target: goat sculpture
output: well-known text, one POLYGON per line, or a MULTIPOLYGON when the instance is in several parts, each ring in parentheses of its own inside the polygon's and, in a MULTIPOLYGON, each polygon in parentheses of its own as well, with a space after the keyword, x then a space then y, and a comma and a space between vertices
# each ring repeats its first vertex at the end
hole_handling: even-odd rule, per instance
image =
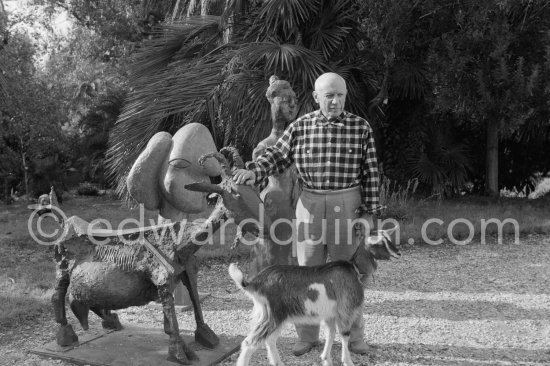
MULTIPOLYGON (((213 212, 204 223, 191 223, 185 221, 121 232, 111 232, 103 230, 88 230, 87 223, 76 217, 69 218, 64 224, 67 231, 74 234, 55 245, 56 275, 56 285, 52 300, 56 321, 59 325, 56 342, 61 346, 71 345, 79 340, 66 318, 65 295, 69 292, 70 307, 84 329, 88 329, 88 314, 90 309, 102 319, 103 328, 118 330, 122 328, 117 315, 111 311, 132 306, 140 306, 156 300, 161 302, 164 314, 164 332, 169 335, 168 359, 185 365, 198 357, 184 342, 180 336, 172 292, 177 282, 181 280, 189 291, 194 308, 197 327, 195 334, 196 342, 213 349, 218 343, 218 338, 204 321, 198 297, 196 274, 197 266, 193 255, 213 232, 217 230, 225 220, 232 217, 238 225, 242 220, 253 218, 257 219, 261 200, 251 187, 236 185, 231 178, 231 166, 227 161, 228 157, 233 164, 243 165, 235 150, 221 149, 226 156, 218 152, 202 156, 198 161, 201 166, 208 157, 215 157, 223 167, 221 188, 216 185, 216 191, 220 196, 213 212), (99 246, 92 242, 92 238, 103 243, 99 246)), ((186 185, 186 189, 201 192, 203 184, 213 185, 204 181, 186 185)))

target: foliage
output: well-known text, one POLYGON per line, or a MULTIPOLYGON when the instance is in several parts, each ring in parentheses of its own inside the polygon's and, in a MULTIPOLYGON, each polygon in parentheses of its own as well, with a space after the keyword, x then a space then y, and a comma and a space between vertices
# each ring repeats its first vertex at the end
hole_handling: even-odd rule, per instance
POLYGON ((418 187, 419 182, 417 178, 407 181, 406 187, 399 185, 396 181, 392 181, 384 175, 382 178, 380 189, 380 204, 386 206, 386 210, 384 211, 382 219, 391 218, 401 221, 409 219, 410 209, 412 207, 413 197, 418 187))
POLYGON ((119 193, 125 192, 125 178, 132 164, 153 134, 159 131, 174 132, 188 122, 201 122, 210 126, 218 146, 234 144, 248 157, 252 147, 270 132, 269 104, 265 97, 269 77, 274 74, 289 81, 295 90, 301 104, 299 114, 314 109, 311 91, 315 78, 325 71, 334 71, 343 75, 348 81, 349 97, 347 102, 350 111, 369 117, 368 101, 375 95, 376 83, 365 52, 360 46, 360 33, 357 9, 358 1, 346 0, 286 1, 250 2, 242 13, 236 1, 229 2, 223 17, 190 17, 176 23, 163 25, 151 40, 145 43, 136 57, 131 80, 132 91, 112 133, 108 155, 108 164, 112 178, 117 180, 119 193))
POLYGON ((99 190, 96 186, 89 182, 83 182, 77 187, 77 191, 78 195, 87 196, 96 196, 99 194, 99 190))
POLYGON ((498 164, 498 140, 515 134, 519 128, 530 120, 548 124, 547 114, 550 85, 547 76, 549 71, 548 62, 545 58, 550 46, 550 23, 548 19, 550 15, 546 2, 541 1, 495 2, 490 1, 471 6, 457 6, 453 11, 455 28, 444 33, 433 45, 429 59, 435 87, 434 108, 462 116, 486 128, 487 144, 487 154, 486 189, 490 192, 495 193, 497 180, 495 175, 498 164))
MULTIPOLYGON (((48 189, 52 183, 62 186, 66 169, 77 169, 90 178, 102 181, 102 169, 109 129, 116 120, 125 88, 125 64, 134 47, 134 43, 142 38, 133 6, 117 1, 97 3, 85 2, 35 1, 16 8, 10 15, 9 30, 17 37, 26 39, 27 48, 18 55, 27 71, 18 73, 16 68, 9 68, 8 81, 12 79, 9 92, 13 101, 18 93, 25 93, 10 109, 27 114, 37 99, 40 106, 45 99, 50 109, 42 111, 42 118, 56 120, 56 128, 49 129, 48 124, 43 128, 56 136, 48 143, 41 144, 33 136, 28 135, 37 154, 26 153, 27 167, 20 167, 15 181, 28 180, 21 175, 27 174, 37 190, 48 189), (15 87, 12 83, 19 83, 38 90, 34 92, 15 87), (53 141, 63 148, 56 152, 53 141), (113 109, 112 101, 120 105, 113 109)), ((10 43, 0 55, 0 62, 3 53, 5 58, 14 57, 13 48, 22 43, 12 37, 10 43)), ((42 130, 38 119, 25 120, 27 128, 33 131, 42 130)), ((21 166, 21 156, 11 154, 18 157, 21 166)), ((12 124, 19 125, 16 119, 12 124)), ((13 148, 13 140, 9 145, 13 148)))
POLYGON ((23 190, 27 193, 31 193, 28 186, 29 180, 28 174, 33 171, 34 165, 50 160, 53 166, 58 160, 59 156, 65 153, 66 141, 62 129, 64 119, 50 93, 50 88, 47 83, 36 77, 37 72, 32 61, 33 49, 30 41, 25 35, 13 33, 9 44, 0 55, 1 64, 7 65, 11 71, 9 82, 10 88, 9 93, 0 110, 0 136, 7 161, 1 168, 11 170, 0 172, 4 174, 13 173, 24 182, 23 190), (25 82, 18 82, 10 77, 16 76, 25 82), (18 169, 13 169, 16 165, 18 169))
MULTIPOLYGON (((382 157, 389 170, 409 159, 422 163, 423 176, 433 175, 431 182, 438 182, 437 176, 444 177, 446 169, 428 163, 423 150, 407 139, 417 128, 424 129, 433 121, 443 126, 451 122, 469 133, 467 137, 469 151, 460 152, 451 146, 442 146, 454 151, 454 157, 463 162, 471 156, 475 156, 470 172, 476 180, 485 178, 493 184, 497 182, 494 173, 498 163, 498 139, 516 139, 523 126, 530 125, 536 130, 548 125, 549 88, 550 10, 545 1, 500 1, 466 2, 425 0, 412 2, 401 0, 378 1, 369 0, 362 3, 363 25, 368 38, 364 41, 380 61, 378 72, 384 75, 381 90, 376 100, 388 102, 386 125, 384 129, 384 138, 398 140, 406 144, 394 143, 382 150, 382 157), (485 154, 488 160, 488 164, 479 164, 485 154), (406 123, 411 119, 415 119, 415 123, 406 123)), ((508 169, 500 169, 500 179, 511 179, 508 169)), ((402 179, 409 179, 402 169, 397 169, 402 179)), ((449 143, 464 145, 464 141, 448 140, 449 143)), ((435 184, 433 190, 441 190, 441 185, 435 184)), ((430 139, 416 145, 426 146, 430 139)), ((518 162, 520 156, 514 156, 513 160, 518 162)), ((518 167, 514 167, 514 172, 519 172, 518 167)), ((454 179, 457 184, 463 179, 454 179)))
POLYGON ((91 105, 79 121, 79 127, 80 131, 78 160, 74 164, 80 168, 84 178, 102 185, 106 186, 105 175, 105 154, 108 144, 109 134, 117 119, 121 111, 124 97, 124 93, 116 90, 108 90, 105 96, 95 98, 91 105))
POLYGON ((540 198, 550 193, 550 178, 546 177, 539 181, 535 188, 528 196, 529 199, 535 199, 540 198))

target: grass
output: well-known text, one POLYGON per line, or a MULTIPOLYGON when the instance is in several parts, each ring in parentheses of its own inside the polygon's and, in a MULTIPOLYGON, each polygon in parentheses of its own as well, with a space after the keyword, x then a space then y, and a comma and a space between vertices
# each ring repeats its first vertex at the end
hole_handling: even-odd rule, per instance
POLYGON ((51 258, 50 249, 32 244, 27 240, 17 240, 3 243, 0 247, 0 266, 3 270, 0 274, 0 328, 13 327, 36 318, 45 312, 51 312, 49 305, 55 278, 55 267, 51 258))
MULTIPOLYGON (((55 269, 51 247, 36 245, 28 235, 27 221, 30 212, 24 203, 17 203, 0 211, 0 303, 0 329, 15 327, 23 323, 28 323, 46 313, 51 313, 50 299, 55 281, 55 269)), ((472 243, 479 243, 481 238, 481 220, 493 218, 500 220, 511 218, 517 221, 520 235, 539 234, 550 234, 550 196, 538 200, 516 199, 491 199, 484 197, 468 197, 456 200, 442 201, 416 200, 411 197, 409 185, 407 194, 388 194, 389 213, 398 213, 400 228, 400 243, 405 244, 412 240, 416 244, 423 243, 422 227, 427 220, 436 218, 442 220, 442 224, 433 223, 426 228, 425 238, 432 240, 443 239, 445 243, 449 241, 447 230, 450 223, 457 218, 468 220, 474 226, 472 243)), ((96 218, 107 218, 115 228, 126 217, 139 219, 139 211, 127 209, 124 204, 106 197, 68 197, 62 206, 68 216, 76 215, 90 221, 96 218)), ((212 245, 206 245, 196 254, 205 261, 219 260, 228 261, 230 257, 245 257, 249 255, 251 248, 241 245, 236 253, 231 247, 236 227, 228 226, 224 239, 218 234, 212 245)), ((464 240, 470 236, 470 230, 464 223, 456 224, 452 232, 455 239, 464 240)), ((493 224, 487 227, 486 239, 488 243, 496 242, 497 226, 493 224)), ((156 212, 145 211, 143 216, 147 224, 156 218, 156 212)), ((508 224, 504 226, 504 236, 514 236, 514 227, 508 224)))
POLYGON ((495 242, 519 236, 531 234, 550 234, 550 199, 532 200, 524 199, 491 199, 484 197, 469 197, 467 198, 444 201, 423 201, 409 200, 404 213, 400 222, 400 237, 401 243, 406 243, 410 240, 416 243, 424 243, 427 239, 433 241, 442 240, 447 241, 453 238, 457 241, 467 241, 461 244, 466 244, 470 241, 495 242), (498 224, 489 220, 497 221, 502 224, 500 232, 498 224), (449 234, 449 226, 451 226, 451 238, 449 234), (484 236, 481 230, 485 227, 484 236))

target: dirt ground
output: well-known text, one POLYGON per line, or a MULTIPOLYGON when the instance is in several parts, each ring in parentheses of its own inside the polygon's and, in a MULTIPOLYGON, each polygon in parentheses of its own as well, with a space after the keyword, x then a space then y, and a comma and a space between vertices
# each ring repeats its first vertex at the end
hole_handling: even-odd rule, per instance
MULTIPOLYGON (((366 356, 352 355, 356 365, 550 365, 550 237, 531 235, 522 238, 519 245, 506 241, 501 245, 482 245, 477 243, 461 246, 446 244, 435 246, 402 246, 402 259, 380 263, 374 282, 365 291, 366 299, 364 307, 365 339, 372 347, 372 352, 366 356)), ((246 335, 252 303, 242 293, 238 292, 227 274, 227 259, 211 259, 203 262, 199 280, 200 290, 212 293, 203 303, 203 311, 207 322, 217 334, 246 335)), ((35 324, 24 323, 17 327, 0 330, 0 365, 73 365, 63 361, 44 359, 27 352, 54 339, 56 325, 49 313, 44 313, 35 324)), ((297 335, 291 325, 285 328, 279 341, 281 356, 286 365, 319 365, 320 347, 304 357, 294 357, 291 353, 292 343, 297 335)), ((159 309, 144 307, 118 311, 122 323, 161 329, 163 316, 159 309)), ((179 312, 180 328, 194 330, 193 312, 179 312)), ((265 350, 260 350, 253 356, 252 365, 268 365, 265 350)), ((92 314, 90 318, 90 329, 100 329, 100 321, 92 314)), ((69 320, 79 334, 83 334, 74 316, 68 311, 69 320)), ((338 343, 333 350, 334 365, 339 365, 340 349, 338 343)), ((235 354, 220 364, 233 365, 237 359, 235 354)), ((246 268, 246 263, 240 263, 241 268, 246 268)))

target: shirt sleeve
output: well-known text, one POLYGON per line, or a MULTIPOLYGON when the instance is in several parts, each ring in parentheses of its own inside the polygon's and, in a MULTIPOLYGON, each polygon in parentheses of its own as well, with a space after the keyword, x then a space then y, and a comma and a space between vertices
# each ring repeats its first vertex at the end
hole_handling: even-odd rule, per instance
POLYGON ((293 156, 293 147, 295 136, 294 124, 291 124, 275 144, 266 148, 264 152, 256 158, 254 162, 248 168, 255 173, 256 177, 255 184, 260 183, 270 175, 282 173, 286 169, 294 163, 293 156))
POLYGON ((362 204, 360 208, 364 212, 372 214, 379 214, 383 207, 380 206, 379 177, 378 162, 377 160, 376 149, 372 130, 369 125, 363 136, 363 145, 361 175, 362 204))

